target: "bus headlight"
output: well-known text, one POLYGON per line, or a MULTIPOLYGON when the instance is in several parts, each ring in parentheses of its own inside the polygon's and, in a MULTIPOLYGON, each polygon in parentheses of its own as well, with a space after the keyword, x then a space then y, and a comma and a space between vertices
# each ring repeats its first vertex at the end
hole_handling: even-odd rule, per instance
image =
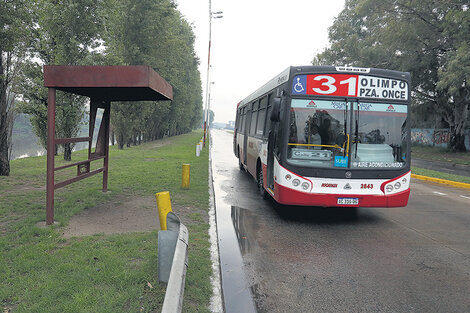
POLYGON ((396 182, 394 185, 395 189, 399 189, 401 187, 401 183, 400 182, 396 182))
POLYGON ((286 180, 289 181, 291 180, 291 175, 289 174, 288 173, 285 177, 286 180))
POLYGON ((292 182, 293 186, 296 187, 300 185, 300 180, 298 179, 294 179, 292 182))
POLYGON ((302 188, 302 189, 307 190, 308 190, 310 186, 309 183, 305 182, 301 184, 302 188))
POLYGON ((393 186, 390 184, 386 186, 386 191, 388 192, 392 192, 393 190, 393 186))

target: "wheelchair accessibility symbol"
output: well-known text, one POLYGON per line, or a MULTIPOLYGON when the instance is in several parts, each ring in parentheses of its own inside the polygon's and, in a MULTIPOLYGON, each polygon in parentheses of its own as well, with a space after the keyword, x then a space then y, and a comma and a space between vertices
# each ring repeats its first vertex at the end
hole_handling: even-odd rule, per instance
POLYGON ((304 86, 306 83, 306 76, 302 75, 296 77, 293 83, 292 92, 292 93, 297 94, 305 94, 306 92, 304 86))
POLYGON ((301 78, 297 77, 297 82, 294 86, 294 90, 299 93, 305 90, 303 87, 302 82, 301 84, 300 79, 301 78))

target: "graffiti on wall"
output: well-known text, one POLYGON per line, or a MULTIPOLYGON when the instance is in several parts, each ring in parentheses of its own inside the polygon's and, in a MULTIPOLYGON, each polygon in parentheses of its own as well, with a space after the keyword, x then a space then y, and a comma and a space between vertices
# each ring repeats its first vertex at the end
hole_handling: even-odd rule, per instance
POLYGON ((432 141, 433 143, 438 145, 443 144, 448 144, 450 141, 450 132, 447 130, 434 130, 432 141))
POLYGON ((412 142, 425 145, 441 146, 446 147, 450 140, 450 133, 448 129, 411 129, 411 138, 412 142))
POLYGON ((415 143, 426 145, 430 145, 431 143, 431 133, 426 129, 412 129, 411 132, 411 141, 415 143))
MULTIPOLYGON (((418 144, 427 145, 437 146, 446 148, 450 141, 450 133, 448 129, 425 129, 411 128, 411 141, 418 144)), ((466 129, 464 133, 465 137, 465 144, 466 148, 470 150, 470 130, 466 129)))

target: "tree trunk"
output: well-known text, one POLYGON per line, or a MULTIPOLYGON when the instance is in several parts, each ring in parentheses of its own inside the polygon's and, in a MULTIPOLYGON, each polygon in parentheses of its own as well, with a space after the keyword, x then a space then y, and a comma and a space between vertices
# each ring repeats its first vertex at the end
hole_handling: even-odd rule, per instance
POLYGON ((3 120, 3 116, 2 116, 0 121, 1 125, 0 132, 0 176, 9 176, 10 172, 9 152, 10 150, 8 136, 8 130, 5 125, 3 120))
POLYGON ((451 118, 449 118, 450 134, 450 139, 448 147, 448 150, 454 152, 466 152, 465 141, 465 131, 466 123, 468 116, 468 107, 469 109, 468 99, 462 96, 463 97, 456 97, 456 105, 454 106, 451 118))
POLYGON ((133 146, 137 146, 137 132, 134 131, 133 134, 132 142, 133 146))
POLYGON ((8 88, 0 76, 0 176, 10 176, 10 158, 11 142, 11 138, 13 123, 13 117, 12 106, 8 102, 6 88, 8 88))
POLYGON ((118 141, 117 139, 118 145, 118 149, 121 149, 121 151, 124 147, 124 137, 122 133, 119 133, 118 136, 118 141))
POLYGON ((456 132, 451 132, 449 144, 449 151, 454 152, 466 152, 465 139, 465 135, 464 133, 456 132))
POLYGON ((115 133, 113 129, 111 132, 111 143, 113 147, 115 144, 115 133))
POLYGON ((70 143, 67 143, 63 145, 64 151, 64 160, 67 161, 71 161, 72 149, 72 148, 70 143))

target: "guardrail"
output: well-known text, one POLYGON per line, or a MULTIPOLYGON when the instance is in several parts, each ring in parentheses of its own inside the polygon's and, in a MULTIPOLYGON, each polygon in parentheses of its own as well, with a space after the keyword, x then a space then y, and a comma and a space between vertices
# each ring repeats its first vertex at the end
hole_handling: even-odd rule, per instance
POLYGON ((168 212, 166 218, 166 228, 169 230, 162 230, 158 232, 158 274, 159 282, 168 282, 161 313, 178 313, 182 311, 182 307, 186 274, 188 264, 187 260, 188 256, 188 231, 185 225, 181 223, 178 217, 172 212, 168 212))

